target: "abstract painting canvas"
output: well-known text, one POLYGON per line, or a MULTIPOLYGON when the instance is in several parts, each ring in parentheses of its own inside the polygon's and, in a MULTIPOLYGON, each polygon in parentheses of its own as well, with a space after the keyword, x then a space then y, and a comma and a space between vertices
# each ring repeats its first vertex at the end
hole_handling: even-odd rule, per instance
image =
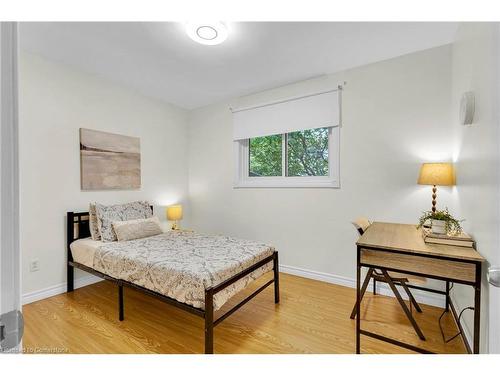
POLYGON ((80 128, 81 189, 83 190, 137 189, 141 187, 141 169, 140 140, 139 138, 86 129, 80 128))

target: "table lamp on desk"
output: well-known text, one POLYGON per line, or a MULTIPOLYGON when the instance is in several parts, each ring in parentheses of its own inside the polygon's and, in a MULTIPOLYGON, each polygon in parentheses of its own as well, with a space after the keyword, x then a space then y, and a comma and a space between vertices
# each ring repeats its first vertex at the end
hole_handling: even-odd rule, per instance
POLYGON ((418 184, 423 185, 432 185, 432 212, 436 212, 437 186, 454 186, 456 181, 454 167, 452 163, 423 163, 421 167, 418 180, 418 184))

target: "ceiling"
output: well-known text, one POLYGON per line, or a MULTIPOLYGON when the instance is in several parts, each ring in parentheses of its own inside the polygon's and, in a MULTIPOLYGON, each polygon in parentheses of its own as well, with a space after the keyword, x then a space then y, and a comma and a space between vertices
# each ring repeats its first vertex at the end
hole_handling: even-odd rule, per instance
POLYGON ((228 23, 229 37, 222 45, 208 46, 195 43, 186 34, 182 23, 89 22, 85 23, 22 23, 20 27, 20 43, 21 49, 80 69, 132 88, 145 95, 161 99, 184 108, 190 109, 329 73, 335 72, 453 42, 458 23, 393 23, 283 22, 248 22, 228 23))

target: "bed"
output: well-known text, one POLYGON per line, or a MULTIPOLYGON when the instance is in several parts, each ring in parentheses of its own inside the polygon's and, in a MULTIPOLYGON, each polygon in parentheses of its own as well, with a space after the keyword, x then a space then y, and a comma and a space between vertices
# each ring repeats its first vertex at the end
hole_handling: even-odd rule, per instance
POLYGON ((215 236, 186 231, 173 231, 131 241, 115 242, 94 241, 89 236, 89 212, 67 212, 67 292, 74 291, 74 267, 114 282, 118 287, 119 320, 124 320, 124 286, 131 287, 205 319, 205 353, 209 354, 213 353, 213 328, 273 283, 275 303, 279 303, 279 282, 278 253, 273 247, 254 241, 242 240, 224 236, 215 236), (218 310, 232 297, 245 288, 253 281, 272 270, 274 277, 215 320, 214 312, 218 310))

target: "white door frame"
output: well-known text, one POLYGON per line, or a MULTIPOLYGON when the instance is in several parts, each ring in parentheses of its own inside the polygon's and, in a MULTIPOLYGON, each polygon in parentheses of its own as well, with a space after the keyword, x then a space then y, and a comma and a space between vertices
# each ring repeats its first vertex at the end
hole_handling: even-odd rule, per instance
MULTIPOLYGON (((18 66, 17 23, 13 22, 0 22, 0 68, 1 72, 0 83, 0 313, 4 314, 21 310, 21 281, 19 235, 19 177, 18 154, 18 84, 17 80, 18 66)), ((22 324, 16 319, 11 319, 4 329, 11 339, 11 334, 22 337, 22 324)), ((8 340, 4 340, 4 349, 8 340)))
MULTIPOLYGON (((489 353, 500 354, 500 288, 489 284, 489 320, 488 324, 489 332, 489 353)), ((496 39, 496 64, 497 68, 495 72, 496 74, 496 82, 494 101, 495 99, 495 114, 493 118, 499 130, 500 128, 500 72, 497 64, 500 62, 500 25, 497 25, 495 33, 496 39)), ((497 246, 494 259, 490 259, 492 266, 496 267, 500 266, 500 248, 497 246)), ((497 186, 497 193, 500 197, 500 186, 497 186)), ((500 132, 497 141, 500 145, 500 132)), ((496 229, 500 232, 500 227, 496 229)), ((500 211, 500 207, 496 208, 500 211)))

